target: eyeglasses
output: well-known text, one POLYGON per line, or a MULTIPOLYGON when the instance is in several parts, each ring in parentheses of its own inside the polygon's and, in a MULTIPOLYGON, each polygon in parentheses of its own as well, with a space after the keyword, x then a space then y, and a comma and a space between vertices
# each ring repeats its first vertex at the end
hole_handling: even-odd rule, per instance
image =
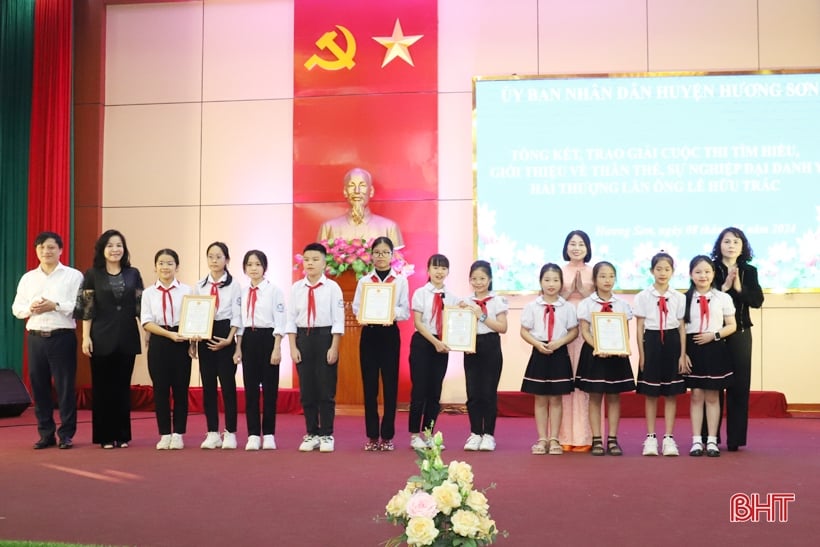
POLYGON ((393 251, 375 251, 371 254, 375 257, 387 257, 391 255, 393 251))

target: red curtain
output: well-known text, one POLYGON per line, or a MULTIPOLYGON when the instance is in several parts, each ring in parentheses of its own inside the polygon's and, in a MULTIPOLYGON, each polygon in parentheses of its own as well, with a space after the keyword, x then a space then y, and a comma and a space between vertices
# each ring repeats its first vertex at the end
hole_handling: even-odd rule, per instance
MULTIPOLYGON (((34 15, 34 52, 29 167, 28 231, 28 242, 32 242, 37 233, 44 230, 54 231, 60 234, 65 242, 62 257, 64 263, 70 263, 72 186, 71 165, 71 120, 72 60, 72 0, 36 0, 34 15)), ((37 264, 33 246, 29 243, 27 261, 31 268, 37 264)))

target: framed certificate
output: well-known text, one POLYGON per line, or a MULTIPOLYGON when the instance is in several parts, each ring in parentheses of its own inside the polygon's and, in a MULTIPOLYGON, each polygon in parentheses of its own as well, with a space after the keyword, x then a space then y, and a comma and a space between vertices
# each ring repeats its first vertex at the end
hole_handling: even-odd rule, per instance
POLYGON ((443 314, 443 327, 442 340, 452 351, 475 352, 477 329, 477 319, 471 308, 463 308, 455 306, 445 306, 443 314))
POLYGON ((204 340, 210 339, 212 335, 212 329, 215 312, 215 305, 216 297, 212 295, 184 295, 182 301, 182 307, 181 316, 178 333, 182 336, 188 338, 198 337, 204 340))
POLYGON ((361 323, 382 325, 394 323, 395 318, 395 309, 394 305, 396 284, 392 283, 363 283, 362 285, 360 306, 357 318, 361 323))
POLYGON ((592 330, 594 341, 594 355, 621 355, 626 356, 630 354, 630 348, 626 314, 613 312, 592 312, 592 330))

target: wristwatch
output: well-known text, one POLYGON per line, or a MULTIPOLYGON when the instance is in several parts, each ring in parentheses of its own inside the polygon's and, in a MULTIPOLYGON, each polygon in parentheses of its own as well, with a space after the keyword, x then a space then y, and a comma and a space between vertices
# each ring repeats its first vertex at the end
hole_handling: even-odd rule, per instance
POLYGON ((714 339, 715 341, 719 341, 721 340, 721 336, 719 332, 715 332, 714 335, 714 339))
POLYGON ((486 313, 482 313, 482 315, 478 318, 479 322, 484 322, 487 318, 488 317, 486 313))

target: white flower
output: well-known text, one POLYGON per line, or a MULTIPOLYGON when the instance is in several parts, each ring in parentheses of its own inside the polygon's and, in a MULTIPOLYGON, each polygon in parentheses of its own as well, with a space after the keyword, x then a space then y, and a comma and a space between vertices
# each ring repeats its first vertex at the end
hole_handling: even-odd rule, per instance
POLYGON ((466 505, 478 514, 483 516, 487 515, 489 508, 488 500, 482 492, 473 490, 468 495, 466 499, 466 505))
POLYGON ((471 489, 474 477, 471 467, 467 462, 451 461, 448 468, 448 478, 452 481, 457 482, 461 488, 467 489, 471 489))
POLYGON ((435 499, 439 510, 443 513, 449 515, 453 509, 461 505, 462 498, 460 493, 458 484, 446 479, 441 485, 437 486, 432 489, 432 495, 435 499))
POLYGON ((412 494, 405 489, 397 492, 389 501, 386 507, 386 511, 389 516, 400 517, 405 515, 405 507, 412 494))
POLYGON ((405 532, 407 536, 407 545, 431 545, 439 533, 432 518, 424 517, 414 517, 409 520, 406 527, 405 532))
POLYGON ((460 536, 471 538, 476 537, 480 531, 481 520, 477 514, 468 510, 460 509, 454 513, 451 519, 453 526, 453 531, 460 536))

